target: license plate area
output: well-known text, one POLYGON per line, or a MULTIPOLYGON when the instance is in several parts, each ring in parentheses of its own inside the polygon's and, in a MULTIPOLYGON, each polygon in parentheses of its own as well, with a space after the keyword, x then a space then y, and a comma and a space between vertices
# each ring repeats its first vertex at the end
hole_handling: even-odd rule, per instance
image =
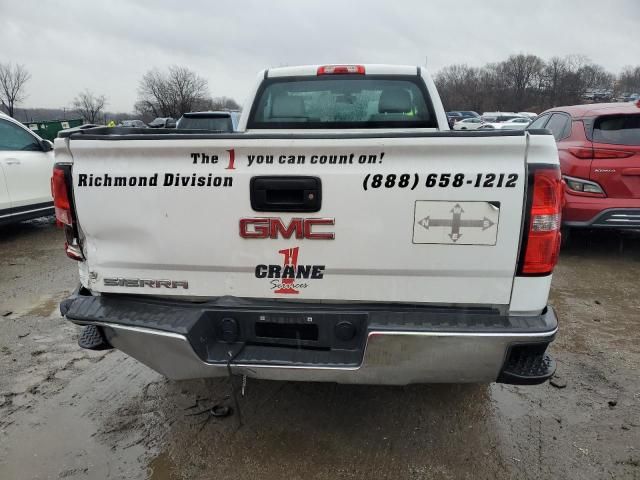
POLYGON ((330 358, 334 354, 341 359, 347 354, 352 353, 360 357, 366 338, 368 314, 356 312, 328 312, 316 311, 310 312, 288 311, 253 310, 237 311, 212 310, 204 312, 202 316, 190 331, 188 337, 197 354, 209 362, 225 362, 229 357, 229 351, 234 351, 243 343, 245 352, 258 352, 262 355, 267 355, 276 360, 280 354, 284 358, 290 358, 292 350, 299 353, 308 352, 310 357, 323 351, 323 358, 330 358))
POLYGON ((282 340, 289 339, 293 340, 316 341, 318 340, 318 326, 314 324, 281 324, 273 322, 257 322, 255 325, 255 333, 256 337, 268 339, 277 339, 282 340))

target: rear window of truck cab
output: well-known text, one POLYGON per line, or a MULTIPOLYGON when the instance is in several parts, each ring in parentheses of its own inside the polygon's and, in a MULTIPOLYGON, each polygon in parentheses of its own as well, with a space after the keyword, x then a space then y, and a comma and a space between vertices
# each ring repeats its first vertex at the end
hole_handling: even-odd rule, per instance
POLYGON ((437 122, 423 82, 418 76, 380 75, 341 75, 337 76, 266 78, 258 92, 248 122, 248 128, 277 129, 385 128, 437 128, 437 122))

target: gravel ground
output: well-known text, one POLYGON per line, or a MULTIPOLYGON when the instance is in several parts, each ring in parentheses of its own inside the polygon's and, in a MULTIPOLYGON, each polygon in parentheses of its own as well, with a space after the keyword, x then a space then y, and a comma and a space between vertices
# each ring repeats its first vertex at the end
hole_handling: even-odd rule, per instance
POLYGON ((205 421, 204 415, 192 415, 223 399, 229 390, 226 379, 171 382, 119 352, 87 352, 76 346, 78 329, 60 318, 56 304, 76 286, 76 265, 62 254, 62 234, 48 218, 0 228, 0 479, 143 479, 164 480, 218 478, 253 479, 344 479, 367 478, 410 479, 640 479, 640 236, 599 232, 574 236, 554 275, 551 302, 558 311, 562 329, 551 349, 559 364, 553 383, 532 387, 493 385, 420 385, 404 387, 375 387, 248 380, 246 395, 240 399, 244 425, 239 428, 236 416, 205 421))

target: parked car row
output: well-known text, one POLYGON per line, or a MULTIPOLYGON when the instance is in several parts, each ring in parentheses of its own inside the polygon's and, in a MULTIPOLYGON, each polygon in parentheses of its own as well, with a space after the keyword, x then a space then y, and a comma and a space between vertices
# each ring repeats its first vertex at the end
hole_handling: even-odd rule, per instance
POLYGON ((640 99, 640 93, 636 92, 621 92, 615 95, 613 90, 609 89, 596 89, 587 91, 581 96, 584 101, 595 103, 612 102, 634 102, 640 99))
POLYGON ((447 112, 450 127, 454 130, 504 129, 525 129, 536 116, 536 114, 528 112, 486 112, 481 115, 472 111, 457 111, 453 112, 447 112))
POLYGON ((139 119, 125 120, 120 121, 116 126, 120 127, 133 128, 176 128, 176 119, 169 117, 157 117, 152 121, 148 123, 148 124, 139 119))
POLYGON ((634 93, 622 92, 615 100, 618 102, 635 102, 639 100, 640 100, 640 93, 634 93))
POLYGON ((148 125, 146 124, 141 120, 123 120, 117 125, 122 127, 139 128, 148 128, 148 125))
POLYGON ((477 112, 473 111, 450 111, 446 113, 447 117, 449 121, 450 127, 452 124, 452 120, 454 124, 455 123, 462 120, 476 118, 480 118, 480 116, 477 112))
POLYGON ((523 130, 528 127, 532 120, 528 117, 517 116, 503 120, 500 118, 492 122, 490 119, 483 120, 483 123, 480 127, 480 129, 502 129, 523 130))
POLYGON ((121 127, 136 128, 170 128, 224 132, 231 132, 236 129, 239 117, 239 112, 231 111, 205 111, 203 112, 193 112, 185 113, 177 122, 174 118, 168 117, 158 117, 148 124, 146 124, 141 120, 123 120, 117 126, 121 127))
POLYGON ((610 101, 614 98, 614 93, 612 89, 607 89, 601 88, 603 89, 599 89, 587 90, 582 96, 583 101, 599 102, 603 102, 610 101))

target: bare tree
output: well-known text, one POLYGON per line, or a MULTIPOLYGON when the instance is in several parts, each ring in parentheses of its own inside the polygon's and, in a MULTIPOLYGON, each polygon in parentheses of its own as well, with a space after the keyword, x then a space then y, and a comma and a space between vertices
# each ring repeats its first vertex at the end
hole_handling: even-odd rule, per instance
POLYGON ((608 72, 606 72, 602 66, 596 64, 590 63, 581 67, 578 72, 580 75, 585 88, 591 88, 612 89, 615 81, 615 76, 608 72))
POLYGON ((142 115, 151 115, 157 117, 169 117, 178 118, 184 113, 200 108, 209 98, 207 80, 185 67, 171 66, 166 73, 155 69, 150 71, 145 74, 140 82, 138 90, 138 100, 134 108, 142 115))
POLYGON ((562 105, 569 105, 579 103, 586 90, 588 83, 583 76, 584 68, 588 61, 586 57, 578 55, 570 55, 563 57, 553 57, 545 63, 540 76, 540 82, 538 86, 538 106, 542 109, 562 105))
POLYGON ((617 77, 583 55, 570 55, 563 57, 553 57, 546 61, 534 55, 518 54, 498 63, 490 63, 478 68, 465 65, 452 65, 445 67, 436 74, 435 80, 445 108, 449 110, 504 111, 540 111, 560 105, 573 105, 585 101, 590 90, 598 90, 598 96, 586 101, 612 101, 615 92, 628 94, 640 91, 640 66, 625 68, 617 77))
POLYGON ((0 102, 7 112, 9 116, 13 117, 15 112, 15 106, 20 103, 26 98, 25 89, 25 84, 32 77, 23 65, 7 63, 5 64, 0 63, 0 102))
POLYGON ((83 91, 73 100, 73 106, 87 123, 96 123, 107 102, 105 95, 95 95, 88 90, 83 91))
POLYGON ((530 104, 532 90, 534 90, 537 85, 539 78, 544 66, 543 60, 535 55, 522 54, 512 55, 505 61, 500 63, 497 69, 504 80, 507 92, 510 96, 511 103, 516 111, 521 110, 530 104))
POLYGON ((546 103, 552 105, 558 105, 563 92, 567 91, 566 90, 565 80, 570 72, 570 67, 565 59, 556 56, 551 58, 546 64, 542 72, 540 88, 543 92, 544 99, 541 99, 542 103, 546 103))
POLYGON ((436 85, 444 103, 448 108, 464 110, 481 110, 483 107, 483 102, 484 98, 481 94, 485 86, 481 82, 479 69, 464 64, 447 66, 437 74, 435 78, 436 85))
POLYGON ((640 93, 640 66, 634 67, 628 66, 623 69, 618 79, 617 88, 620 92, 631 93, 640 93))
POLYGON ((232 98, 224 96, 220 97, 216 97, 211 100, 211 105, 210 110, 240 110, 240 105, 232 98))

